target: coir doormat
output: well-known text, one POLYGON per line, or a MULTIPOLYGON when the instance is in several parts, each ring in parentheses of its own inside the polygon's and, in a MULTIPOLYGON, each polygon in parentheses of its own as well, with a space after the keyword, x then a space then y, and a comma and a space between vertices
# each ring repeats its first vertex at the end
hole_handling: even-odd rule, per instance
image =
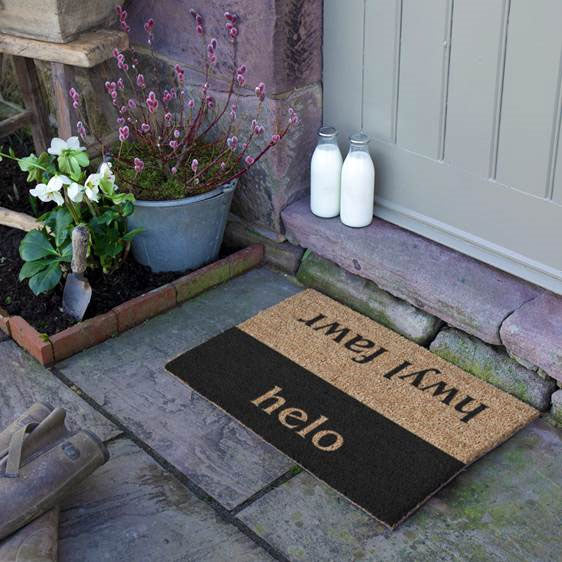
POLYGON ((537 411, 515 398, 476 378, 371 320, 313 290, 305 290, 172 360, 166 367, 196 391, 389 527, 395 527, 427 499, 468 465, 504 441, 539 415, 537 411))

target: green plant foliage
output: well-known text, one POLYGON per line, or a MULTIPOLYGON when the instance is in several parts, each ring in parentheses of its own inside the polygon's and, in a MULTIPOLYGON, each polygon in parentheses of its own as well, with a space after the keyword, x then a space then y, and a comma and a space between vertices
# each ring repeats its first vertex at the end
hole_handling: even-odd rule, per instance
POLYGON ((86 225, 89 233, 87 260, 87 268, 100 268, 107 274, 120 266, 131 241, 142 229, 128 231, 126 218, 134 211, 134 194, 125 192, 120 192, 110 163, 103 163, 97 172, 86 174, 90 162, 84 148, 80 147, 78 137, 72 137, 66 141, 54 138, 48 153, 43 153, 38 157, 32 154, 24 158, 17 158, 10 149, 8 154, 0 152, 0 157, 7 157, 16 160, 22 170, 28 173, 27 181, 38 183, 29 193, 45 202, 56 202, 57 206, 39 218, 42 228, 28 233, 20 244, 20 255, 24 263, 19 276, 20 281, 27 281, 32 291, 37 295, 51 290, 56 287, 69 269, 68 265, 72 259, 72 230, 79 225, 86 225))

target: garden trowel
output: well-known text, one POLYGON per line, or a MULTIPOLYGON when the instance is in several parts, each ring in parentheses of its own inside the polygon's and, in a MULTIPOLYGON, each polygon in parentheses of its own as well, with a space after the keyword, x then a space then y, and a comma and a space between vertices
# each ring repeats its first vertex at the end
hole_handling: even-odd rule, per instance
POLYGON ((67 277, 63 294, 63 308, 64 312, 79 321, 83 318, 91 299, 92 289, 88 281, 84 276, 86 268, 86 263, 89 234, 86 226, 76 226, 72 232, 72 255, 71 268, 72 272, 67 277))

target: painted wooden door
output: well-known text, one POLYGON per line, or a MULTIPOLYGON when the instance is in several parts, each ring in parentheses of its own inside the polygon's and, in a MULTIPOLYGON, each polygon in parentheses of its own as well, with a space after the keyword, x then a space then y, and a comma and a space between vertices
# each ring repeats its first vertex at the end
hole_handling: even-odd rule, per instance
POLYGON ((347 150, 347 134, 362 129, 372 137, 371 148, 377 172, 375 214, 562 294, 562 145, 560 141, 562 54, 562 0, 325 0, 324 29, 324 123, 338 127, 343 150, 347 150))

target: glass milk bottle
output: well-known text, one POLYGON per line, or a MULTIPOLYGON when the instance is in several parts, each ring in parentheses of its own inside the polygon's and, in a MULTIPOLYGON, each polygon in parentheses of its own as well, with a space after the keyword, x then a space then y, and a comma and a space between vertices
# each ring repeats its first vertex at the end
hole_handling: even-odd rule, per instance
POLYGON ((362 227, 367 226, 372 222, 374 206, 374 193, 375 171, 373 162, 368 151, 369 137, 363 133, 357 133, 350 137, 350 149, 342 167, 341 184, 341 200, 340 219, 343 224, 352 227, 362 227))
POLYGON ((328 218, 339 216, 340 208, 340 182, 342 163, 342 157, 336 141, 337 133, 336 129, 332 127, 323 127, 318 130, 318 143, 311 160, 311 197, 310 204, 312 213, 319 217, 328 218))

